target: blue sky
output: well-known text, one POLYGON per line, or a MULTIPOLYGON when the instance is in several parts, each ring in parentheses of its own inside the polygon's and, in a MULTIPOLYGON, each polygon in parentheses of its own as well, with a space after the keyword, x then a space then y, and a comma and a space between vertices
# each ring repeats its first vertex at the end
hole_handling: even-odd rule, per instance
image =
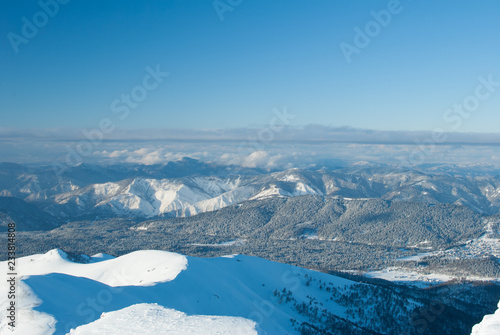
POLYGON ((187 1, 120 1, 74 0, 59 6, 58 12, 15 52, 7 34, 22 36, 23 16, 32 22, 41 8, 37 1, 5 0, 0 15, 0 128, 96 128, 102 119, 109 118, 117 128, 232 128, 265 126, 273 116, 272 109, 285 107, 294 114, 293 125, 298 127, 310 124, 383 130, 432 130, 438 126, 447 131, 470 132, 497 132, 500 121, 500 87, 496 88, 468 117, 461 117, 460 123, 442 120, 446 110, 474 94, 481 76, 500 81, 500 46, 498 42, 500 1, 400 1, 397 14, 392 14, 390 23, 371 38, 369 44, 347 62, 340 48, 341 42, 354 45, 355 27, 363 28, 373 19, 371 11, 387 10, 389 1, 354 1, 242 0, 219 0, 233 9, 224 13, 222 22, 211 0, 187 1), (112 102, 142 84, 148 68, 158 66, 169 75, 122 120, 111 109, 112 102))

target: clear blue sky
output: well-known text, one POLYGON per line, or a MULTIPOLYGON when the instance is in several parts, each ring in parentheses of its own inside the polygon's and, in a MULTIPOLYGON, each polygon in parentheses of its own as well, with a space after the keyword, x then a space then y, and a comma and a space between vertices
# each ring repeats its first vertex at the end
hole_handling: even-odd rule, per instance
MULTIPOLYGON (((354 26, 362 28, 373 19, 370 12, 387 9, 388 1, 276 0, 244 0, 225 14, 222 22, 211 0, 145 1, 74 0, 60 6, 59 11, 25 44, 20 44, 16 54, 8 37, 9 31, 22 36, 23 16, 30 21, 41 8, 37 1, 3 0, 0 16, 0 127, 15 128, 96 127, 101 119, 109 117, 121 128, 217 128, 265 125, 272 116, 272 109, 287 106, 289 112, 295 114, 294 125, 316 124, 385 130, 431 130, 436 127, 447 128, 442 118, 444 111, 474 93, 479 77, 491 75, 500 82, 500 1, 447 1, 401 0, 400 13, 392 15, 391 22, 347 63, 339 46, 342 41, 354 45, 354 26), (118 120, 109 107, 113 101, 142 83, 147 67, 157 65, 171 74, 124 120, 118 120)), ((457 131, 497 132, 500 121, 500 87, 465 120, 457 131)))

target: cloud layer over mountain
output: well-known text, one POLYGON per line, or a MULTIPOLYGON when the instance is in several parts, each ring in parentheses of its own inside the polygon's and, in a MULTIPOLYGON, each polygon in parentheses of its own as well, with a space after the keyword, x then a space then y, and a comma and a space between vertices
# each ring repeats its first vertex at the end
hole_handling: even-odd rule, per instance
POLYGON ((406 166, 413 166, 431 163, 459 163, 473 161, 477 163, 500 163, 498 148, 500 144, 500 135, 483 133, 461 133, 378 131, 345 127, 332 127, 316 125, 311 125, 301 128, 278 128, 268 127, 258 128, 189 130, 185 129, 116 129, 108 134, 104 134, 97 129, 56 129, 34 130, 0 128, 0 160, 22 163, 45 162, 57 161, 74 165, 82 162, 97 163, 136 163, 148 165, 175 161, 184 156, 218 164, 275 169, 296 167, 303 168, 348 164, 359 161, 368 161, 406 166))

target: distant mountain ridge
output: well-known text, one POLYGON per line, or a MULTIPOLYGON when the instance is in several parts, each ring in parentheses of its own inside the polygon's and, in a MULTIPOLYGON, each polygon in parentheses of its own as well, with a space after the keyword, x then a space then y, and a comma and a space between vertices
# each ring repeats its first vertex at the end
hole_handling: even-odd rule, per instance
POLYGON ((393 167, 366 163, 335 170, 310 170, 292 169, 274 172, 267 172, 257 169, 244 169, 232 166, 218 166, 188 158, 175 162, 156 166, 133 165, 107 166, 81 165, 70 169, 58 177, 50 167, 30 167, 0 163, 0 195, 19 199, 32 204, 49 215, 66 220, 93 217, 182 217, 215 210, 246 201, 274 197, 291 197, 305 195, 313 195, 352 199, 377 198, 390 201, 421 202, 429 204, 452 204, 466 206, 479 213, 490 215, 500 212, 500 177, 495 175, 467 173, 464 167, 459 167, 455 175, 451 167, 431 167, 426 170, 404 170, 393 167))

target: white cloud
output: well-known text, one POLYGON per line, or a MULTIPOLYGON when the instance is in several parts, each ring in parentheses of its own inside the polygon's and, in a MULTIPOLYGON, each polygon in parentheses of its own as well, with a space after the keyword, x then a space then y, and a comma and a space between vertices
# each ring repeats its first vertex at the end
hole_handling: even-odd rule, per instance
MULTIPOLYGON (((423 141, 429 133, 382 132, 345 128, 332 128, 320 126, 309 126, 302 129, 288 129, 280 134, 280 140, 259 143, 258 149, 251 145, 245 137, 249 133, 255 134, 256 130, 240 129, 239 140, 228 140, 230 136, 238 137, 235 130, 223 130, 219 133, 211 131, 185 131, 185 136, 225 136, 224 140, 208 138, 184 140, 135 140, 103 141, 92 146, 92 154, 81 157, 83 162, 108 164, 131 163, 151 165, 165 163, 187 157, 223 165, 233 165, 251 168, 276 169, 338 166, 359 161, 368 161, 392 164, 398 164, 401 157, 407 159, 420 151, 419 146, 409 139, 421 136, 423 141), (393 135, 392 139, 393 143, 363 143, 371 139, 383 139, 389 133, 393 135), (336 142, 336 138, 343 138, 346 142, 336 142), (330 140, 310 140, 315 138, 324 139, 329 136, 330 140), (347 141, 357 138, 356 143, 347 141), (400 143, 404 140, 410 143, 400 143)), ((424 157, 422 163, 456 163, 473 162, 498 164, 499 160, 497 139, 500 134, 457 134, 450 137, 452 142, 434 146, 424 157), (468 139, 467 143, 455 143, 459 139, 468 139), (481 140, 487 144, 471 144, 481 140)), ((0 129, 0 161, 8 161, 22 163, 65 161, 68 154, 68 148, 75 151, 80 141, 25 139, 2 139, 2 134, 6 135, 5 129, 0 129)), ((22 136, 28 136, 29 131, 25 131, 22 136)), ((156 133, 152 130, 151 137, 156 133)))
POLYGON ((253 168, 258 167, 262 167, 266 166, 268 154, 266 152, 262 151, 255 151, 243 159, 242 163, 240 164, 244 167, 248 167, 253 168))
POLYGON ((116 150, 112 152, 107 156, 110 158, 118 158, 125 154, 127 154, 128 151, 126 150, 116 150))

